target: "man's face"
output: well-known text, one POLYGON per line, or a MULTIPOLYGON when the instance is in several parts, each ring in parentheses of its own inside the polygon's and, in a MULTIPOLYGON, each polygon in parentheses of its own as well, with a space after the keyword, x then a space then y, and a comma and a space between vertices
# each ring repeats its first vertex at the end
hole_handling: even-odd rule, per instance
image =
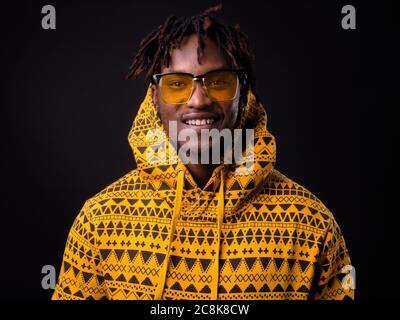
MULTIPOLYGON (((178 135, 182 130, 187 129, 194 130, 197 134, 199 144, 190 146, 190 144, 196 143, 191 141, 186 142, 178 141, 178 149, 183 143, 187 147, 194 148, 200 151, 202 147, 200 137, 201 129, 233 129, 235 125, 238 115, 240 96, 240 87, 238 93, 234 100, 218 102, 212 101, 207 95, 203 87, 201 81, 195 81, 195 88, 189 101, 185 104, 169 104, 161 97, 159 87, 153 84, 153 98, 156 105, 158 106, 161 120, 166 131, 169 132, 169 121, 176 121, 178 135), (213 119, 212 123, 200 125, 193 124, 194 119, 213 119)), ((219 51, 214 41, 207 39, 205 48, 201 66, 198 62, 197 54, 198 38, 195 34, 183 39, 180 49, 171 50, 171 62, 169 68, 163 67, 160 73, 181 72, 190 73, 194 75, 200 75, 212 70, 229 68, 224 57, 219 51)))

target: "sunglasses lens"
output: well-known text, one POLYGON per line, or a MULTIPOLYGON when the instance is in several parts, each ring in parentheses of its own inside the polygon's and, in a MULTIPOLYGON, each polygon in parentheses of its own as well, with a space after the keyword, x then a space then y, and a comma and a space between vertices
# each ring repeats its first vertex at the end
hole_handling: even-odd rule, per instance
MULTIPOLYGON (((168 103, 173 104, 184 104, 189 100, 192 92, 193 80, 192 76, 187 74, 172 73, 163 75, 160 79, 159 85, 163 99, 168 103)), ((205 77, 205 85, 209 98, 214 101, 222 101, 233 100, 236 96, 239 82, 237 74, 232 71, 215 71, 208 73, 205 77)))
POLYGON ((159 85, 161 90, 161 94, 164 100, 168 103, 175 104, 179 104, 186 103, 190 96, 192 89, 192 78, 190 75, 180 74, 168 74, 161 77, 159 85))
POLYGON ((208 95, 212 100, 217 101, 222 101, 233 100, 236 96, 238 85, 238 78, 236 73, 231 71, 217 71, 209 73, 206 77, 205 83, 207 90, 208 95))

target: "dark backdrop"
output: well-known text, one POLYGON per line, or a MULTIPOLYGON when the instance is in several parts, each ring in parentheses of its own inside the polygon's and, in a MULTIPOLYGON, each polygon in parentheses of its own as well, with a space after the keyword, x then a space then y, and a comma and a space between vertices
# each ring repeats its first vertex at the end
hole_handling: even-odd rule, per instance
MULTIPOLYGON (((127 141, 128 132, 145 91, 141 80, 125 81, 124 77, 141 39, 163 21, 169 14, 190 15, 200 12, 218 1, 52 1, 1 2, 1 106, 2 168, 0 261, 2 280, 1 299, 49 299, 52 292, 41 289, 42 265, 54 265, 58 273, 69 228, 85 200, 135 167, 133 156, 127 141), (41 25, 41 7, 46 4, 53 4, 57 11, 57 30, 42 30, 41 25)), ((259 96, 267 110, 270 130, 277 139, 277 169, 318 196, 334 214, 345 236, 357 277, 356 299, 385 299, 399 297, 397 290, 398 255, 395 218, 398 214, 394 178, 394 152, 398 137, 394 112, 399 103, 390 96, 398 90, 398 73, 394 72, 395 12, 390 2, 320 1, 247 1, 221 1, 225 6, 220 17, 230 24, 239 23, 248 35, 256 53, 256 71, 259 96), (346 4, 354 4, 357 14, 357 30, 341 29, 341 7, 346 4)))

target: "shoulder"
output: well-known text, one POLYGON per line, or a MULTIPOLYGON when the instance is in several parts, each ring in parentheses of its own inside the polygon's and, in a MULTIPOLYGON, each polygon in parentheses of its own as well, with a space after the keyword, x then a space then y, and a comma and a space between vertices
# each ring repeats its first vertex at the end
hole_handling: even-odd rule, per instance
POLYGON ((298 213, 298 218, 313 224, 317 224, 319 228, 328 229, 334 222, 334 216, 321 200, 309 190, 303 186, 286 176, 278 170, 273 169, 268 178, 261 193, 265 197, 264 199, 274 205, 281 208, 285 212, 292 212, 298 213))
POLYGON ((81 211, 90 218, 108 213, 112 213, 111 211, 115 205, 121 206, 125 205, 129 205, 129 201, 135 197, 134 193, 140 190, 147 189, 147 184, 141 177, 138 170, 134 169, 119 178, 86 200, 81 211))
POLYGON ((121 196, 125 196, 127 191, 138 189, 138 185, 144 184, 142 180, 137 169, 134 169, 124 175, 109 185, 104 188, 92 197, 91 196, 91 200, 95 200, 104 198, 111 195, 116 196, 120 195, 121 196))

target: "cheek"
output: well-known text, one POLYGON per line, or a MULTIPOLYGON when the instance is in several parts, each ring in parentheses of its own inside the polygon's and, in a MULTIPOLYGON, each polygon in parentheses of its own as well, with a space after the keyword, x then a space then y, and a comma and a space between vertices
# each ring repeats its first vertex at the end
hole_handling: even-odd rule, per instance
POLYGON ((177 111, 175 107, 161 104, 159 107, 159 111, 161 120, 165 128, 168 129, 169 127, 169 121, 176 121, 177 119, 177 111))
POLYGON ((156 89, 155 89, 153 97, 154 102, 156 106, 157 114, 165 128, 168 129, 169 121, 176 120, 177 118, 176 111, 177 111, 175 106, 168 105, 163 102, 160 98, 160 94, 158 90, 156 89))
POLYGON ((237 120, 238 116, 238 102, 236 99, 234 102, 224 106, 223 108, 224 114, 225 120, 224 118, 225 126, 225 127, 232 128, 233 128, 237 120))

